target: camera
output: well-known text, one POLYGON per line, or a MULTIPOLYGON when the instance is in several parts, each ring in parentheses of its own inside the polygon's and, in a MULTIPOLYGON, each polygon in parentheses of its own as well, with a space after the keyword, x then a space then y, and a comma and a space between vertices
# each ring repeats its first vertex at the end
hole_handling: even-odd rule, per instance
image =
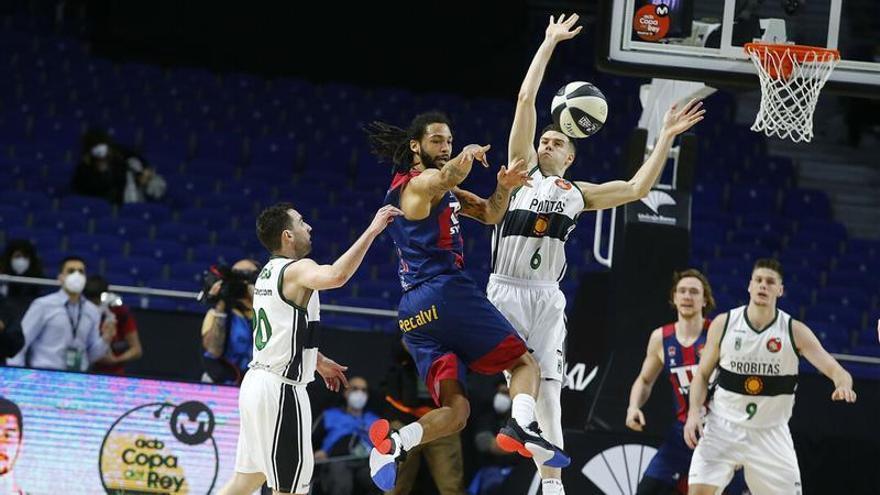
POLYGON ((237 300, 245 298, 249 295, 248 289, 248 285, 254 285, 260 270, 250 271, 234 270, 225 265, 212 265, 203 273, 203 285, 198 297, 199 301, 209 306, 213 306, 219 301, 223 301, 229 304, 237 300), (220 289, 216 295, 210 294, 210 290, 219 280, 221 283, 220 289))

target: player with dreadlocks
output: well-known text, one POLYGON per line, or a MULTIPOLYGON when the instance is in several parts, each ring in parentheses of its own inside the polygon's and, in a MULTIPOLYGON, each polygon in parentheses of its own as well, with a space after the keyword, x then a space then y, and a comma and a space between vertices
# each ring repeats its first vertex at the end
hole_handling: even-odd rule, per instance
POLYGON ((386 419, 376 421, 369 430, 374 447, 370 460, 372 478, 379 488, 389 491, 395 484, 397 465, 403 454, 417 445, 460 431, 466 424, 470 409, 464 390, 466 367, 483 374, 510 373, 510 393, 512 400, 512 418, 498 435, 517 445, 519 453, 544 465, 564 468, 571 461, 567 455, 542 437, 535 420, 535 398, 538 392, 540 371, 537 363, 511 325, 488 300, 483 290, 463 272, 463 243, 458 213, 489 225, 498 223, 504 217, 512 190, 530 184, 524 161, 518 159, 497 172, 497 188, 490 198, 484 199, 457 187, 470 172, 474 158, 488 168, 486 154, 490 146, 469 145, 452 158, 453 138, 449 119, 441 113, 432 112, 416 115, 407 129, 376 122, 366 127, 374 154, 393 163, 393 176, 384 203, 400 208, 405 215, 389 226, 388 231, 396 246, 400 262, 398 271, 404 292, 399 305, 399 325, 406 345, 438 408, 395 432, 386 419))

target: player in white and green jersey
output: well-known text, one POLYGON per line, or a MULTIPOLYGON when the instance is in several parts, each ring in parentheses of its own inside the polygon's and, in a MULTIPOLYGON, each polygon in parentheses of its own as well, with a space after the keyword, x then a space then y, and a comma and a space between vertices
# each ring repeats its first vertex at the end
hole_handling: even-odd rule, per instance
POLYGON ((711 323, 699 367, 690 384, 690 408, 684 431, 685 442, 695 450, 689 472, 689 495, 717 494, 729 482, 736 468, 742 466, 749 489, 754 495, 779 494, 800 495, 802 491, 797 459, 788 425, 792 412, 797 381, 799 360, 802 356, 834 382, 835 389, 830 399, 855 402, 852 377, 823 347, 810 329, 777 307, 777 299, 783 295, 783 276, 781 264, 773 259, 760 259, 755 263, 748 288, 750 299, 748 304, 717 316, 711 323), (718 370, 717 386, 710 401, 704 427, 700 410, 707 396, 709 378, 717 366, 718 370))

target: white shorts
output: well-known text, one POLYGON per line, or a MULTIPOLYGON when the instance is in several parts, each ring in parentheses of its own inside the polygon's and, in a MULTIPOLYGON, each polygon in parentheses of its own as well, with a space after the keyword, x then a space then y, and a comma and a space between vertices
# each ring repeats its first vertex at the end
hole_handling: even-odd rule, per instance
POLYGON ((703 484, 719 487, 718 494, 730 481, 736 468, 742 465, 747 486, 753 495, 800 495, 802 491, 798 463, 790 432, 787 424, 764 428, 751 428, 740 426, 710 413, 707 418, 703 436, 693 454, 689 472, 688 485, 703 484))
POLYGON ((251 368, 246 374, 241 385, 239 397, 240 431, 236 456, 236 471, 242 473, 261 473, 265 475, 269 487, 280 492, 304 494, 309 492, 314 464, 311 436, 312 421, 309 399, 305 385, 292 385, 281 381, 280 377, 268 371, 251 368))
POLYGON ((525 341, 527 346, 540 365, 542 379, 563 381, 565 358, 564 344, 566 336, 565 297, 555 282, 547 282, 524 280, 492 274, 487 286, 487 297, 513 326, 525 341))

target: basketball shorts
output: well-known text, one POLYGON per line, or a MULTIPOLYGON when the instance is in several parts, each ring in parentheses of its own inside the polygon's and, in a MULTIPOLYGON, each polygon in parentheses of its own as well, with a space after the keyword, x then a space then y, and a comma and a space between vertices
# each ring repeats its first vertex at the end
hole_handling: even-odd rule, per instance
MULTIPOLYGON (((676 421, 670 429, 665 439, 650 462, 644 474, 645 477, 656 479, 667 485, 674 487, 681 493, 687 493, 688 474, 692 458, 693 452, 685 443, 683 433, 684 424, 676 421)), ((737 470, 724 492, 728 495, 741 495, 746 489, 742 470, 737 470)))
POLYGON ((753 495, 802 495, 801 480, 797 459, 790 432, 787 424, 764 428, 751 428, 741 426, 710 413, 707 417, 703 436, 694 452, 689 473, 689 485, 702 484, 724 487, 731 480, 735 467, 742 466, 748 487, 753 495))
POLYGON ((565 314, 566 302, 565 297, 555 282, 546 282, 526 280, 491 274, 487 289, 487 295, 489 299, 510 322, 516 330, 540 365, 542 379, 549 380, 563 381, 565 362, 566 319, 565 314))
POLYGON ((311 437, 312 419, 309 399, 305 385, 293 385, 282 381, 276 374, 260 369, 250 369, 245 375, 239 392, 240 429, 236 457, 236 473, 261 473, 265 475, 269 488, 283 492, 301 494, 309 493, 314 465, 311 437))
POLYGON ((404 344, 416 363, 420 376, 424 381, 436 404, 440 405, 439 388, 441 380, 452 379, 464 383, 467 368, 482 374, 497 374, 507 369, 527 351, 525 344, 502 314, 490 303, 485 294, 473 280, 463 274, 443 274, 422 283, 403 294, 398 308, 399 326, 403 334, 404 344))

